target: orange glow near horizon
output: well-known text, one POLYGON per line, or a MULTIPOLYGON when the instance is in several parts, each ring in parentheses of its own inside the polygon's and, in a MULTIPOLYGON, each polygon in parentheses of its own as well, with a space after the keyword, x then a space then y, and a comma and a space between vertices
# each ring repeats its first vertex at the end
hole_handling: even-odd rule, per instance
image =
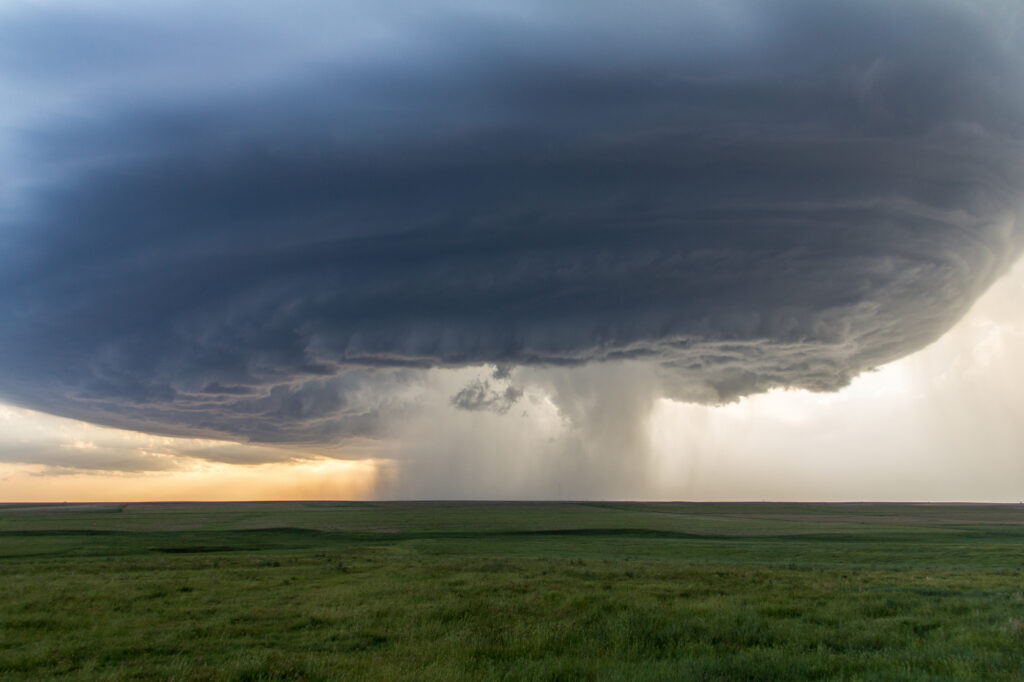
POLYGON ((58 475, 46 474, 43 465, 0 464, 0 484, 3 490, 3 501, 11 503, 78 502, 225 501, 270 500, 354 500, 371 498, 382 476, 387 476, 391 464, 383 460, 345 460, 320 459, 258 465, 202 464, 184 470, 136 473, 92 472, 77 472, 58 475))
POLYGON ((319 452, 300 448, 195 438, 167 437, 96 425, 0 404, 0 452, 8 461, 0 463, 0 502, 106 502, 367 499, 389 478, 392 466, 376 446, 324 447, 319 452))

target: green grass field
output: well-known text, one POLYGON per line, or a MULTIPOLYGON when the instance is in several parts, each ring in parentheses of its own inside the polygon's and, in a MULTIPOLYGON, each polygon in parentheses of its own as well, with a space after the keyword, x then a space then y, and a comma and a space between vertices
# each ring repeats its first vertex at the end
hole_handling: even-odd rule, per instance
POLYGON ((1024 506, 896 505, 496 503, 235 503, 237 504, 0 505, 0 679, 217 680, 335 679, 364 680, 799 680, 909 680, 1024 679, 1024 506))

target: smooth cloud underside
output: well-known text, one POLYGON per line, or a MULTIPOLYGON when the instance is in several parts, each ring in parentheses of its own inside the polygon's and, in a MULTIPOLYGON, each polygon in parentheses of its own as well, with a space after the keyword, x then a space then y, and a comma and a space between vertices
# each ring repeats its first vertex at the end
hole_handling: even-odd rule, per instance
MULTIPOLYGON (((660 366, 669 395, 713 403, 778 386, 836 390, 857 373, 917 350, 946 331, 1022 250, 1024 162, 1024 21, 994 4, 771 1, 670 5, 546 4, 336 8, 304 5, 277 29, 262 7, 245 16, 207 8, 206 22, 155 10, 152 15, 65 14, 59 23, 44 9, 7 10, 0 19, 17 39, 0 54, 0 68, 27 97, 8 115, 1 143, 13 181, 1 196, 6 255, 0 257, 0 389, 5 400, 58 414, 154 432, 311 443, 379 434, 383 418, 403 412, 402 392, 425 368, 482 365, 543 367, 637 358, 660 366)), ((506 412, 522 393, 477 381, 452 397, 457 408, 506 412)))

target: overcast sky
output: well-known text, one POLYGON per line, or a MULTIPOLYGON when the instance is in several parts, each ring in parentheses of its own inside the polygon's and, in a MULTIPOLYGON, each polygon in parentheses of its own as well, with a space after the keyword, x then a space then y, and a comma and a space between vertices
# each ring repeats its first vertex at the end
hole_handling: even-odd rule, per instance
POLYGON ((0 499, 112 499, 336 497, 1016 500, 1024 497, 1020 396, 1023 274, 1011 268, 1024 247, 1024 17, 1017 2, 906 1, 541 2, 428 2, 170 3, 7 2, 0 9, 0 162, 0 499))

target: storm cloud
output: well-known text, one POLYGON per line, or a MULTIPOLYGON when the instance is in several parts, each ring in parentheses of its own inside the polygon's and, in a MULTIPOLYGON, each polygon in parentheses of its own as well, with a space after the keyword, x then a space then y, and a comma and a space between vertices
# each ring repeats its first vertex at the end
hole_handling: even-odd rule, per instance
MULTIPOLYGON (((427 369, 487 365, 539 369, 635 359, 656 366, 664 395, 712 404, 777 387, 837 390, 858 373, 918 350, 948 329, 1024 248, 1024 23, 1012 3, 796 1, 702 3, 466 3, 294 4, 284 18, 268 5, 136 9, 17 5, 0 13, 2 94, 15 104, 1 119, 3 253, 0 257, 0 398, 63 416, 157 433, 301 444, 375 437, 410 410, 427 369)), ((521 397, 480 383, 449 398, 465 409, 506 411, 521 397)))

